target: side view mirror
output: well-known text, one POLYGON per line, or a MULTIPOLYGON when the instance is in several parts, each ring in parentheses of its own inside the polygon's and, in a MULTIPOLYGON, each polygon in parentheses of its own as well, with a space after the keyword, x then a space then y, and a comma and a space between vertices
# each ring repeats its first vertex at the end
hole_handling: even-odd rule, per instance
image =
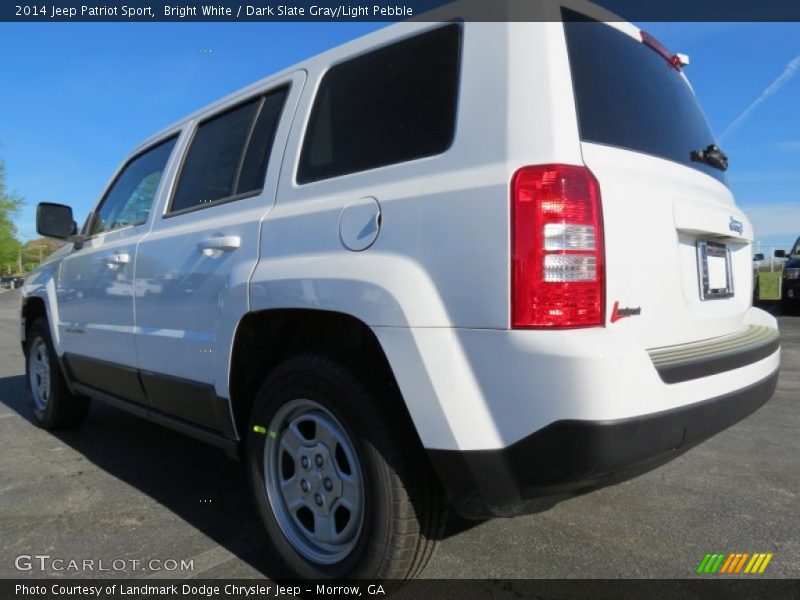
POLYGON ((37 233, 43 236, 59 239, 67 239, 75 233, 77 228, 74 220, 71 207, 65 205, 52 203, 39 203, 37 207, 36 222, 36 229, 37 233))
POLYGON ((764 254, 762 253, 757 253, 753 255, 753 261, 755 262, 759 262, 764 260, 765 258, 764 254))
POLYGON ((786 254, 785 250, 779 249, 774 251, 774 257, 777 258, 785 258, 786 254))

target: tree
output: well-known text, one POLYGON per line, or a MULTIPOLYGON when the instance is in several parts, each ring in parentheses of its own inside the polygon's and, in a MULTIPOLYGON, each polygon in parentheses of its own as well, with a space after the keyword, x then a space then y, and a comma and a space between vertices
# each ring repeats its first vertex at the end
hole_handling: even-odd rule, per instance
POLYGON ((25 271, 28 271, 37 266, 45 259, 63 245, 66 242, 50 238, 38 238, 24 243, 22 247, 22 259, 25 271))
POLYGON ((20 271, 21 261, 21 245, 17 238, 17 229, 13 219, 18 215, 25 201, 21 197, 7 189, 5 177, 5 163, 0 159, 0 269, 7 273, 20 271))

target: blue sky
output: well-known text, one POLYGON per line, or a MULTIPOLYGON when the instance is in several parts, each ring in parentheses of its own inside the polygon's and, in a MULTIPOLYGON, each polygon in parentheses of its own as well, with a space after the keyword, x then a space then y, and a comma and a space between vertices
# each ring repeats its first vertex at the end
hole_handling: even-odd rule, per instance
MULTIPOLYGON (((6 164, 9 187, 28 200, 18 224, 22 239, 36 237, 33 226, 36 202, 49 201, 71 204, 81 222, 121 160, 137 142, 195 109, 286 66, 378 28, 381 23, 178 23, 88 24, 82 23, 0 24, 0 82, 0 156, 6 164)), ((730 182, 738 201, 755 223, 758 238, 766 244, 788 247, 800 231, 800 72, 800 61, 787 69, 800 55, 800 23, 651 23, 642 25, 674 51, 689 54, 692 64, 686 69, 717 136, 746 114, 720 143, 731 159, 730 182), (746 110, 767 90, 766 97, 750 111, 746 110)))

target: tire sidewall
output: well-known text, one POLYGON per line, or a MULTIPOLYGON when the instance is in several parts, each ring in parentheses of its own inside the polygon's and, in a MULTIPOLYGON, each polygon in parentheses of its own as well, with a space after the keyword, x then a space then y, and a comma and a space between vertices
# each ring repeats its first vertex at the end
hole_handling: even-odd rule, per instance
POLYGON ((391 519, 390 476, 384 462, 370 434, 372 427, 364 410, 358 411, 358 398, 365 392, 349 382, 318 369, 298 365, 292 368, 279 369, 266 381, 257 395, 247 433, 247 453, 248 473, 260 517, 267 531, 272 548, 289 575, 307 578, 375 578, 380 571, 389 537, 391 519), (275 413, 288 402, 301 398, 311 400, 320 404, 332 413, 343 427, 354 446, 364 479, 364 520, 357 545, 347 557, 338 563, 325 566, 311 563, 297 552, 286 539, 277 521, 269 500, 264 479, 264 452, 267 436, 253 430, 254 425, 268 427, 275 413))
POLYGON ((44 321, 38 320, 31 326, 26 339, 26 353, 25 358, 26 388, 30 407, 36 422, 45 427, 51 426, 55 418, 56 406, 60 399, 57 392, 58 360, 53 348, 49 329, 44 321), (31 352, 36 343, 40 339, 44 342, 47 350, 50 367, 50 376, 48 401, 44 411, 38 408, 34 399, 30 378, 31 352))

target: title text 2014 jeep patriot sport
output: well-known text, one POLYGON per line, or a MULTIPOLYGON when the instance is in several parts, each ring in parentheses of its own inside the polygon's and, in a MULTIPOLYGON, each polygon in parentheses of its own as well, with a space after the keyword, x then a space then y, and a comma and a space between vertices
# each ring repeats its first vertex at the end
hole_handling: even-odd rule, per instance
POLYGON ((683 72, 681 58, 629 23, 592 21, 566 11, 564 22, 475 22, 401 23, 303 62, 195 113, 140 145, 121 166, 78 234, 67 206, 42 203, 36 216, 40 233, 69 241, 25 280, 21 328, 33 413, 45 429, 81 422, 92 398, 108 402, 243 455, 273 555, 291 575, 404 578, 418 574, 430 557, 448 506, 468 517, 514 516, 636 475, 666 461, 758 409, 774 392, 780 355, 776 320, 751 305, 751 224, 735 204, 722 172, 727 165, 683 72))

